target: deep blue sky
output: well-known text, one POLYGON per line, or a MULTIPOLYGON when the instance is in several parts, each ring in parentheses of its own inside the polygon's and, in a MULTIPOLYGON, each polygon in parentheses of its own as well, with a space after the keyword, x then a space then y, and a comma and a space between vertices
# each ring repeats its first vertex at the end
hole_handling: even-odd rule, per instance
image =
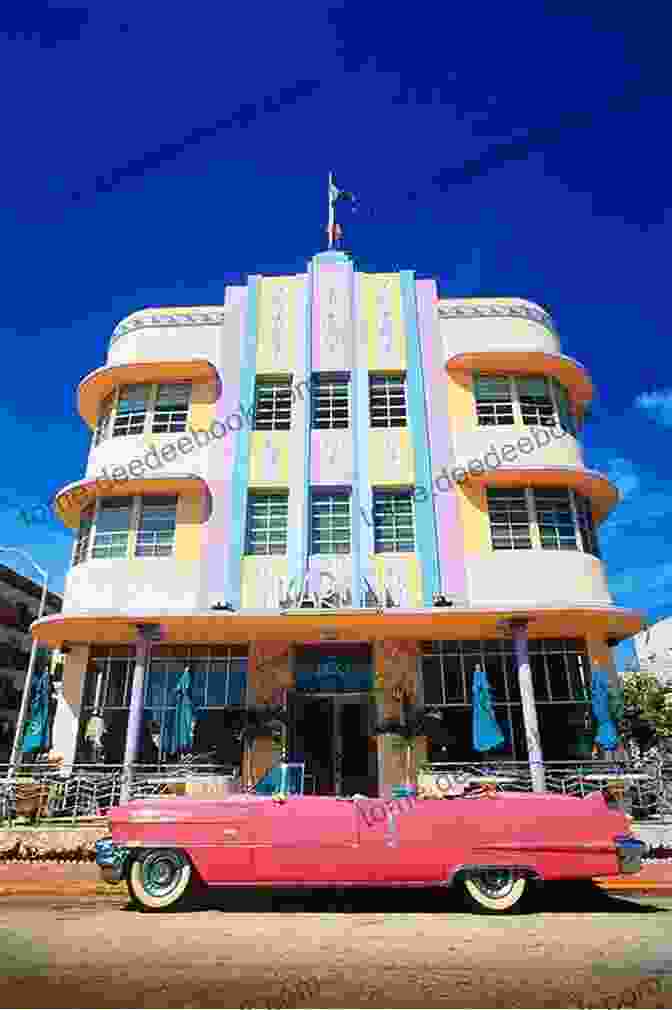
MULTIPOLYGON (((672 419, 669 289, 670 72, 668 24, 655 4, 574 14, 569 3, 463 5, 297 2, 286 5, 172 4, 119 0, 114 4, 60 4, 23 0, 0 13, 0 80, 3 96, 3 157, 0 163, 0 261, 3 297, 0 318, 5 365, 0 417, 5 438, 0 495, 10 503, 36 505, 82 473, 91 436, 74 409, 77 381, 103 363, 110 334, 117 320, 143 306, 219 304, 226 283, 242 283, 248 273, 297 273, 324 244, 326 176, 332 169, 340 186, 358 193, 363 209, 346 224, 347 245, 364 271, 414 268, 420 277, 437 277, 442 295, 518 295, 548 305, 557 321, 566 352, 586 364, 600 392, 584 435, 588 464, 613 476, 626 497, 600 533, 616 602, 644 609, 650 620, 672 613, 672 553, 667 542, 672 506, 668 459, 672 419)), ((72 538, 54 522, 27 527, 6 503, 0 507, 0 543, 25 546, 52 574, 53 589, 62 590, 72 538)))

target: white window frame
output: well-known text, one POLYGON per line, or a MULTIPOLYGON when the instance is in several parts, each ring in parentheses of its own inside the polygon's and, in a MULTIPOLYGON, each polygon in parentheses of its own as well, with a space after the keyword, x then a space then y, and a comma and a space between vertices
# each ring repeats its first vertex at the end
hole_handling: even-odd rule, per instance
POLYGON ((273 556, 283 556, 287 554, 288 531, 289 521, 289 492, 285 490, 271 490, 249 489, 246 508, 245 549, 246 556, 254 557, 273 556), (253 542, 251 522, 252 516, 252 505, 265 505, 263 516, 264 524, 260 534, 254 533, 260 537, 253 542), (272 505, 273 498, 284 505, 284 527, 273 527, 271 520, 273 516, 272 505), (284 541, 277 544, 271 540, 271 533, 279 529, 284 533, 284 541), (266 548, 262 550, 250 550, 253 546, 266 548), (274 550, 278 545, 281 549, 274 550), (265 500, 262 504, 261 498, 265 500))
POLYGON ((170 554, 148 554, 136 555, 136 544, 142 512, 143 500, 151 504, 153 499, 161 499, 169 496, 152 495, 125 496, 113 497, 105 497, 97 499, 93 508, 93 515, 88 529, 83 531, 80 517, 80 525, 73 548, 71 567, 88 561, 108 560, 119 561, 141 559, 152 557, 174 557, 177 537, 177 517, 179 506, 179 495, 174 496, 176 501, 176 520, 170 554), (125 500, 131 498, 125 555, 116 557, 93 557, 99 517, 103 503, 125 500))
POLYGON ((545 375, 541 373, 519 374, 506 374, 498 372, 473 371, 472 376, 472 383, 475 413, 478 427, 560 427, 576 437, 578 427, 571 400, 565 386, 554 376, 545 375), (547 397, 553 411, 553 423, 543 423, 538 420, 529 422, 524 418, 519 386, 519 381, 527 379, 543 379, 546 385, 547 397), (499 401, 477 400, 477 385, 478 377, 504 380, 508 380, 508 399, 499 401), (479 401, 484 408, 490 401, 493 406, 493 423, 487 423, 479 413, 479 401), (567 424, 563 420, 563 413, 557 393, 558 388, 564 390, 567 410, 567 424))
POLYGON ((292 376, 278 375, 257 375, 255 384, 254 423, 253 430, 260 431, 287 431, 291 429, 292 417, 292 376), (268 400, 268 405, 264 405, 264 411, 269 411, 269 417, 259 417, 260 397, 261 390, 271 391, 268 400))
MULTIPOLYGON (((579 508, 577 508, 576 490, 559 486, 555 488, 534 487, 529 485, 524 487, 506 487, 492 486, 486 489, 486 501, 488 508, 488 525, 490 536, 490 551, 495 552, 506 550, 527 550, 531 549, 549 551, 556 550, 561 551, 574 550, 601 559, 599 544, 592 514, 592 504, 588 498, 579 495, 579 508), (504 547, 495 547, 493 541, 493 531, 488 494, 489 490, 494 492, 499 491, 510 491, 524 497, 527 511, 530 546, 518 547, 514 546, 504 547), (561 491, 568 494, 574 529, 576 547, 556 547, 542 546, 535 492, 544 493, 555 490, 561 491), (586 531, 583 536, 583 519, 580 509, 582 501, 588 504, 589 509, 590 525, 585 527, 586 531), (595 547, 594 551, 586 549, 586 543, 595 547)), ((509 520, 510 539, 513 541, 511 524, 509 520)))
POLYGON ((373 515, 374 553, 378 554, 405 553, 414 553, 416 549, 416 523, 413 491, 409 488, 393 488, 379 487, 372 489, 373 515), (403 539, 400 529, 399 518, 395 510, 392 514, 392 537, 388 538, 379 536, 381 525, 376 512, 377 499, 390 498, 396 503, 399 499, 410 500, 410 539, 412 543, 410 547, 399 547, 398 545, 403 539), (390 538, 393 546, 380 551, 378 546, 381 541, 389 542, 390 538))
POLYGON ((399 429, 408 427, 407 381, 406 372, 369 372, 369 405, 370 425, 371 429, 399 429), (400 396, 402 401, 401 405, 392 403, 392 398, 400 396), (402 411, 397 415, 392 413, 393 409, 402 411))
POLYGON ((310 391, 311 399, 310 411, 311 417, 311 429, 319 431, 334 430, 348 430, 351 426, 352 407, 351 402, 351 377, 349 373, 339 372, 313 372, 310 391), (343 419, 334 417, 335 409, 341 409, 342 396, 334 392, 335 386, 344 386, 346 395, 346 410, 347 416, 343 424, 343 419), (318 411, 326 412, 327 416, 318 419, 318 411))
POLYGON ((151 418, 151 434, 178 434, 186 431, 191 404, 193 387, 191 381, 158 383, 153 391, 151 418), (159 397, 162 389, 172 387, 187 388, 186 403, 184 407, 171 405, 169 409, 159 406, 159 397), (166 426, 168 430, 164 432, 157 430, 157 425, 166 426))
MULTIPOLYGON (((342 557, 352 554, 352 495, 350 489, 333 488, 335 489, 311 489, 310 498, 309 537, 309 552, 310 556, 333 557, 342 557), (345 500, 348 506, 347 511, 348 522, 347 527, 347 551, 315 551, 317 538, 314 533, 315 503, 318 499, 345 500)), ((335 527, 331 525, 330 530, 329 543, 333 545, 346 542, 344 538, 341 542, 334 534, 335 527)), ((332 507, 329 513, 332 518, 335 514, 332 507)))
MULTIPOLYGON (((194 383, 191 379, 176 380, 167 382, 145 383, 126 383, 118 386, 104 398, 100 405, 93 440, 93 448, 110 438, 131 437, 140 437, 147 434, 168 435, 179 434, 187 431, 193 400, 194 383), (186 410, 178 409, 167 412, 158 406, 159 389, 172 386, 188 387, 186 410), (134 386, 141 387, 148 391, 144 410, 125 415, 119 413, 119 404, 122 390, 134 386), (142 414, 142 429, 133 431, 115 431, 118 419, 126 416, 131 418, 142 414), (157 423, 168 424, 168 432, 158 432, 154 430, 157 423), (157 419, 164 413, 168 414, 167 421, 157 419)), ((139 423, 134 426, 139 429, 139 423)))

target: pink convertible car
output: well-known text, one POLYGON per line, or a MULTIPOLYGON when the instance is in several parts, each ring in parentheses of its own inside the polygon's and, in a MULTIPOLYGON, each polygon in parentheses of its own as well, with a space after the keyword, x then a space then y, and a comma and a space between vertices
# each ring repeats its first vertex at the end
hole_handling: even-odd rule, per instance
POLYGON ((440 799, 404 799, 390 802, 362 797, 348 798, 281 793, 264 795, 262 791, 215 798, 164 797, 134 800, 108 812, 111 836, 97 843, 97 862, 106 881, 126 880, 132 900, 147 910, 165 910, 185 901, 193 890, 207 887, 412 887, 461 886, 474 909, 489 913, 517 911, 532 884, 548 880, 577 879, 639 871, 645 844, 630 836, 628 819, 619 808, 611 808, 600 791, 584 799, 548 794, 505 792, 440 799))

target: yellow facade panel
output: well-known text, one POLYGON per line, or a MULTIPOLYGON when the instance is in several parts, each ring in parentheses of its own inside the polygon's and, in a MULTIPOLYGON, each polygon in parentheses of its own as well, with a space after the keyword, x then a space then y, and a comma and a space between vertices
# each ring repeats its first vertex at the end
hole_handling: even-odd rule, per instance
POLYGON ((260 284, 256 368, 257 374, 278 374, 293 373, 296 359, 295 349, 297 301, 301 279, 296 277, 262 277, 260 284))
POLYGON ((289 449, 290 431, 254 431, 251 434, 250 453, 249 485, 253 487, 259 485, 271 484, 287 488, 289 480, 289 449))
POLYGON ((380 428, 369 430, 369 478, 372 486, 411 486, 415 484, 414 452, 408 428, 380 428))

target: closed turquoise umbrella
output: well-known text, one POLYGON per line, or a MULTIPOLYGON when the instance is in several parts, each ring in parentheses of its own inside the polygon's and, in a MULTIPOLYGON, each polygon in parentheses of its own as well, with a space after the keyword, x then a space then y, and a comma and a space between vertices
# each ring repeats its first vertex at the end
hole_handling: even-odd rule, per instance
POLYGON ((505 738, 495 718, 489 685, 486 674, 478 665, 474 670, 472 694, 472 723, 473 749, 479 751, 485 751, 493 749, 501 745, 505 738))
POLYGON ((611 717, 609 701, 609 683, 607 671, 597 668, 593 671, 591 688, 592 698, 592 709, 598 725, 595 742, 607 750, 612 750, 617 747, 618 737, 615 725, 611 717))
POLYGON ((23 753, 43 752, 49 749, 49 714, 50 680, 48 667, 44 666, 42 670, 32 682, 30 716, 26 726, 22 744, 23 753))
POLYGON ((194 709, 191 694, 191 668, 187 666, 179 677, 175 689, 175 710, 166 750, 168 754, 179 755, 190 753, 193 746, 193 713, 194 709))

